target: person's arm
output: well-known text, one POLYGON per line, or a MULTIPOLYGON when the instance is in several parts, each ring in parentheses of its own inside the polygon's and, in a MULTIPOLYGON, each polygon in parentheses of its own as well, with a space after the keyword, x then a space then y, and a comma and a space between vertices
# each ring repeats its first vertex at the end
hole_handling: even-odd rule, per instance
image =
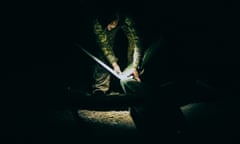
POLYGON ((141 42, 140 38, 138 34, 135 26, 135 22, 129 17, 126 17, 125 20, 125 24, 128 26, 125 28, 125 32, 128 38, 129 42, 130 51, 133 51, 133 55, 131 56, 133 56, 132 61, 133 66, 137 68, 140 62, 142 49, 141 42))
POLYGON ((117 63, 118 60, 113 51, 113 50, 110 45, 109 45, 107 36, 106 32, 103 28, 101 24, 96 20, 95 19, 94 26, 94 32, 96 37, 96 41, 104 55, 108 61, 112 66, 116 63, 117 63))
POLYGON ((125 22, 126 27, 123 29, 127 36, 129 41, 129 51, 131 55, 128 56, 133 58, 131 58, 132 60, 131 66, 133 69, 133 73, 132 73, 134 77, 137 81, 140 81, 139 74, 137 69, 140 63, 142 48, 140 39, 135 28, 135 26, 134 22, 130 17, 126 17, 124 22, 125 22), (132 52, 132 53, 130 52, 131 50, 132 52))

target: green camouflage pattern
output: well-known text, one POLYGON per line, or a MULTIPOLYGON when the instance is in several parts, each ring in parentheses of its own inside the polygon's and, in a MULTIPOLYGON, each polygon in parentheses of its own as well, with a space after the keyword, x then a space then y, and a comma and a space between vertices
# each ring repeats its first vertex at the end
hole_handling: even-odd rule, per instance
POLYGON ((94 22, 94 32, 96 37, 96 41, 101 50, 108 61, 111 64, 118 61, 118 59, 115 55, 113 49, 113 45, 115 36, 117 31, 121 28, 125 34, 128 40, 129 45, 128 48, 128 64, 133 66, 134 67, 138 67, 139 63, 140 63, 141 53, 141 48, 140 39, 135 28, 133 20, 129 17, 125 17, 122 24, 116 27, 119 27, 109 31, 107 31, 100 23, 97 19, 94 22))

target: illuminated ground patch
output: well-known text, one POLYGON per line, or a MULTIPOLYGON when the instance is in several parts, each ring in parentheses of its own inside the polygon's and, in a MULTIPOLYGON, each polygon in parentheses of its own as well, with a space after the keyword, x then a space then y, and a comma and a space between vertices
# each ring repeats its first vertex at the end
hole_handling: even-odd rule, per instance
POLYGON ((97 125, 101 125, 101 127, 118 128, 124 128, 131 129, 135 129, 135 125, 130 115, 129 111, 105 111, 87 110, 79 110, 78 113, 80 117, 84 121, 92 125, 94 124, 97 125))

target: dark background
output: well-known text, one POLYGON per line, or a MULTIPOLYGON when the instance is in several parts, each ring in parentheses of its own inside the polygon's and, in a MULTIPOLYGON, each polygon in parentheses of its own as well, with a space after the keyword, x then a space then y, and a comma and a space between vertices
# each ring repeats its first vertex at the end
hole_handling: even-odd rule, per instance
MULTIPOLYGON (((88 90, 89 85, 90 69, 92 62, 89 58, 82 54, 80 50, 73 46, 88 32, 85 28, 91 16, 98 12, 95 7, 100 6, 93 1, 83 1, 71 2, 22 2, 7 4, 11 7, 5 10, 6 24, 6 33, 5 37, 10 38, 5 48, 7 55, 3 57, 6 63, 7 75, 7 83, 10 86, 6 89, 10 103, 7 107, 10 116, 8 122, 10 122, 8 129, 11 137, 17 135, 17 141, 22 142, 26 134, 31 138, 30 143, 39 137, 31 133, 40 133, 47 125, 47 117, 49 112, 60 107, 67 101, 65 93, 66 85, 71 85, 78 90, 88 90)), ((156 39, 161 38, 164 44, 163 48, 156 55, 152 61, 148 71, 145 72, 149 74, 148 81, 152 81, 153 86, 162 80, 178 80, 183 83, 189 80, 194 80, 198 79, 206 81, 215 87, 222 93, 221 97, 231 98, 239 94, 237 87, 238 83, 237 73, 238 58, 236 37, 237 21, 237 6, 234 2, 219 0, 221 1, 152 1, 134 2, 124 1, 112 2, 112 5, 120 4, 132 13, 136 18, 138 26, 143 38, 144 45, 148 45, 156 39)), ((106 8, 111 5, 111 2, 106 2, 106 8)), ((100 3, 105 6, 104 1, 100 3)))

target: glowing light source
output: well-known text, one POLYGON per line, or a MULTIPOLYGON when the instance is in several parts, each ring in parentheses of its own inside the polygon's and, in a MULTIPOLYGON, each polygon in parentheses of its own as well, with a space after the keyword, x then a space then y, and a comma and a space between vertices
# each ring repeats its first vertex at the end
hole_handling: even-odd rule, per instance
POLYGON ((121 73, 119 74, 114 71, 114 70, 104 63, 99 59, 93 55, 83 48, 81 47, 82 50, 89 56, 94 60, 97 62, 103 67, 119 79, 121 80, 130 79, 134 77, 132 76, 131 75, 133 71, 133 69, 128 68, 121 73))

